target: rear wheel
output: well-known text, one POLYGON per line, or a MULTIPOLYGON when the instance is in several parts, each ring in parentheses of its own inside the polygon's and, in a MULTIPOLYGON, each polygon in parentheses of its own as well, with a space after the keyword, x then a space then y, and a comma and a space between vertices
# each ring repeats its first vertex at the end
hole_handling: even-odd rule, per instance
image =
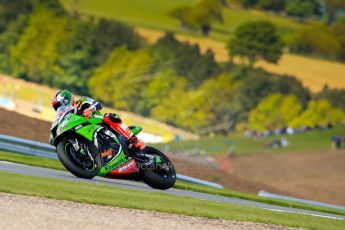
POLYGON ((91 179, 96 176, 98 172, 98 168, 96 167, 94 163, 87 154, 83 155, 79 152, 76 151, 71 143, 66 141, 61 141, 57 146, 57 154, 59 159, 66 169, 76 176, 78 177, 87 179, 91 179))
POLYGON ((153 168, 149 169, 146 169, 142 171, 142 177, 144 182, 150 186, 157 189, 161 189, 163 190, 171 188, 175 183, 176 181, 176 172, 172 162, 171 161, 167 156, 160 151, 152 147, 148 146, 142 152, 147 155, 153 156, 158 160, 155 164, 153 168))

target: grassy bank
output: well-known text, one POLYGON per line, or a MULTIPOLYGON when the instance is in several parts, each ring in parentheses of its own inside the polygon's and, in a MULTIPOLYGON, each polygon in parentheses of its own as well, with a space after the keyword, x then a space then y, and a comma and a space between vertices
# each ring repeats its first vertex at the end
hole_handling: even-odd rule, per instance
POLYGON ((284 135, 264 137, 259 139, 249 138, 241 136, 220 137, 212 138, 207 138, 195 141, 187 141, 173 142, 162 145, 157 145, 158 148, 166 148, 172 151, 179 152, 189 152, 187 151, 202 153, 209 155, 225 154, 233 150, 238 155, 245 155, 263 153, 273 153, 296 152, 302 152, 323 151, 330 150, 331 144, 331 139, 333 135, 337 134, 345 136, 345 126, 339 126, 329 130, 317 130, 291 135, 284 135), (289 141, 289 146, 282 148, 271 148, 267 147, 267 144, 275 139, 281 140, 279 139, 284 138, 289 141))
POLYGON ((178 181, 174 187, 180 189, 188 190, 198 192, 223 196, 226 197, 236 198, 255 201, 269 204, 287 207, 309 210, 328 213, 340 215, 345 215, 345 211, 341 211, 333 209, 326 208, 309 205, 293 202, 285 201, 281 200, 262 197, 255 195, 242 192, 234 191, 226 189, 218 189, 197 185, 178 181))
MULTIPOLYGON (((180 189, 188 190, 193 191, 223 196, 228 197, 237 198, 256 201, 271 204, 283 206, 288 207, 300 208, 301 209, 317 211, 341 215, 345 215, 345 213, 337 210, 319 207, 292 202, 284 201, 256 196, 251 194, 233 191, 226 189, 215 189, 207 187, 184 182, 180 181, 177 181, 174 187, 180 189)), ((0 150, 0 161, 6 161, 25 164, 30 165, 61 170, 65 170, 65 169, 60 162, 55 160, 31 156, 12 153, 2 152, 0 150)))
POLYGON ((0 161, 5 161, 23 164, 34 166, 42 167, 44 168, 48 168, 60 170, 66 170, 62 164, 61 165, 60 161, 51 159, 33 156, 7 152, 1 151, 0 152, 0 161))
POLYGON ((103 185, 97 185, 86 183, 77 183, 48 178, 43 178, 4 173, 0 173, 0 191, 3 192, 44 197, 61 200, 68 200, 78 202, 103 205, 118 207, 149 210, 162 212, 204 217, 211 218, 220 218, 228 220, 235 220, 266 223, 295 227, 300 227, 312 229, 342 229, 344 225, 344 221, 334 220, 303 215, 274 212, 260 209, 200 200, 158 193, 153 193, 110 187, 103 185))
MULTIPOLYGON (((192 36, 200 36, 198 32, 191 32, 184 30, 179 27, 179 22, 168 15, 169 12, 176 7, 183 5, 194 5, 198 0, 177 0, 173 1, 151 0, 149 2, 145 0, 137 0, 127 1, 115 0, 111 1, 105 0, 94 1, 90 0, 80 0, 76 6, 77 10, 83 14, 110 18, 127 23, 133 26, 137 26, 159 30, 167 30, 185 34, 192 36)), ((211 38, 222 41, 228 41, 235 28, 239 25, 247 21, 254 20, 269 20, 276 24, 283 35, 287 35, 289 31, 299 27, 301 24, 291 19, 284 17, 271 14, 262 11, 252 10, 236 9, 232 7, 223 9, 224 19, 224 23, 215 23, 210 34, 211 38)), ((66 9, 71 10, 71 1, 67 0, 60 0, 66 9)))

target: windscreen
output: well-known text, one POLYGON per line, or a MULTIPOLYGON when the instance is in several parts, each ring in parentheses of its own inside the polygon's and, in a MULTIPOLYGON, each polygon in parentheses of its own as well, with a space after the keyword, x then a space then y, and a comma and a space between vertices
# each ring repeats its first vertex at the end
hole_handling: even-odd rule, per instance
POLYGON ((54 129, 65 116, 70 113, 74 113, 75 109, 75 107, 71 106, 60 106, 57 110, 56 112, 55 119, 52 125, 51 130, 54 129))

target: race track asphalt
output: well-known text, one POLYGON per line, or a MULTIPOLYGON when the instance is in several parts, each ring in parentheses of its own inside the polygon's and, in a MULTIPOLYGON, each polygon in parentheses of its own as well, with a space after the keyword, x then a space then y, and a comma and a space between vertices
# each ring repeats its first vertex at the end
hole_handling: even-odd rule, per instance
POLYGON ((111 179, 96 177, 94 179, 90 180, 78 178, 68 172, 64 171, 31 166, 20 164, 2 161, 0 161, 0 171, 19 174, 42 177, 48 177, 70 181, 83 182, 88 183, 101 184, 105 184, 109 186, 119 187, 123 188, 139 190, 150 192, 157 192, 170 194, 178 196, 182 196, 189 197, 197 199, 213 201, 217 202, 228 203, 253 207, 274 211, 281 212, 291 213, 295 213, 333 219, 345 220, 345 216, 338 215, 314 211, 300 209, 281 206, 241 199, 208 194, 196 192, 185 190, 176 189, 172 188, 164 191, 160 190, 153 189, 143 183, 125 180, 111 179))

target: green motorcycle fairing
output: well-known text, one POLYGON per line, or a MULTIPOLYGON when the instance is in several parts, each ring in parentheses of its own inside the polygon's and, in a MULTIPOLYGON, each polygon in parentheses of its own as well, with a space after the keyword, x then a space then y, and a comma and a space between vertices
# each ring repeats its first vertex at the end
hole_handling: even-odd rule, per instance
MULTIPOLYGON (((77 115, 73 113, 67 113, 61 117, 57 117, 53 125, 52 130, 57 126, 55 139, 60 136, 62 136, 67 132, 72 130, 89 141, 94 143, 94 138, 95 132, 101 128, 102 119, 98 118, 94 118, 88 119, 84 117, 77 115)), ((107 163, 100 168, 98 172, 98 176, 104 176, 113 170, 130 160, 125 154, 123 150, 120 142, 116 136, 112 135, 111 137, 118 143, 120 147, 118 153, 107 163)), ((139 133, 143 129, 139 126, 133 126, 132 130, 135 135, 139 133)))

